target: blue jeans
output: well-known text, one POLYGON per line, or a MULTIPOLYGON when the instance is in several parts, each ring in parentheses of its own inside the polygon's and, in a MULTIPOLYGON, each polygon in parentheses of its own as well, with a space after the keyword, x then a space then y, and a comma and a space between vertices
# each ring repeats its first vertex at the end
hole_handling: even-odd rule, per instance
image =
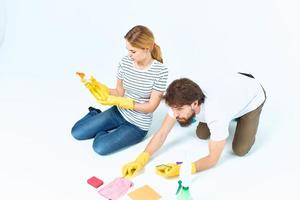
POLYGON ((103 112, 99 113, 95 111, 91 111, 76 123, 73 127, 71 131, 73 137, 79 140, 84 140, 94 138, 93 144, 93 148, 95 152, 101 155, 106 155, 126 147, 130 146, 139 142, 143 140, 147 133, 147 131, 143 130, 136 126, 130 123, 124 119, 115 105, 109 109, 103 112))

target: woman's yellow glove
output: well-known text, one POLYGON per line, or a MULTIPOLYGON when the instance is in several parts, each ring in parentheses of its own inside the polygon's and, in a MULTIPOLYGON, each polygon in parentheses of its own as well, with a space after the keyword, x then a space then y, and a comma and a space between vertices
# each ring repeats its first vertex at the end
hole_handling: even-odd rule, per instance
POLYGON ((121 97, 109 95, 106 100, 100 100, 99 102, 103 105, 114 105, 118 106, 122 108, 129 109, 133 109, 134 107, 134 101, 130 98, 125 97, 121 97))
POLYGON ((131 177, 135 175, 136 175, 137 172, 144 168, 144 167, 149 160, 150 158, 150 154, 146 152, 142 152, 136 159, 135 161, 131 162, 128 163, 123 166, 122 171, 122 175, 125 177, 131 177))
POLYGON ((109 95, 109 89, 106 85, 99 82, 92 76, 91 75, 90 81, 93 86, 96 90, 97 92, 101 94, 103 100, 105 100, 109 95))
MULTIPOLYGON (((167 163, 169 164, 164 164, 156 166, 156 173, 161 176, 166 177, 166 178, 178 176, 180 172, 180 164, 172 163, 167 163)), ((191 166, 191 171, 192 173, 196 173, 196 167, 195 163, 192 163, 191 166)))
POLYGON ((85 79, 85 74, 81 72, 76 72, 76 73, 79 77, 80 75, 81 81, 91 93, 97 100, 99 102, 107 99, 109 95, 109 89, 106 85, 99 83, 92 75, 89 81, 85 79))

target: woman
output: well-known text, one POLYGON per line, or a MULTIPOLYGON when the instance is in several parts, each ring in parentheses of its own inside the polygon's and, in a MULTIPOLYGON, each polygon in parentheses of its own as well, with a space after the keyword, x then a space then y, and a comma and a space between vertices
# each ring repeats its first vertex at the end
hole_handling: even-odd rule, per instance
POLYGON ((163 93, 166 88, 168 73, 168 69, 164 66, 160 48, 155 42, 153 33, 145 26, 138 25, 134 27, 124 36, 128 53, 121 61, 118 68, 116 88, 107 90, 110 96, 105 100, 100 102, 104 105, 115 105, 103 112, 90 106, 88 114, 76 123, 72 129, 72 135, 79 140, 94 138, 93 147, 96 152, 101 155, 106 155, 139 142, 143 140, 147 133, 151 124, 153 113, 160 103, 163 93))

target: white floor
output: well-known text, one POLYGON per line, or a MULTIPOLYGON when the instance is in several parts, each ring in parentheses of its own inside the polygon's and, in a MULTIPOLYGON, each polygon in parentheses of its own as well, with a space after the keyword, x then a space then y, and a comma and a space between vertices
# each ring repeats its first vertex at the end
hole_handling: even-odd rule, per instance
MULTIPOLYGON (((94 75, 99 80, 113 87, 115 83, 115 74, 118 61, 126 52, 123 36, 133 25, 142 24, 149 26, 156 36, 157 43, 161 46, 166 64, 170 70, 169 81, 180 76, 201 78, 201 72, 218 71, 241 71, 253 73, 267 89, 268 99, 262 114, 256 143, 248 155, 242 158, 232 155, 231 145, 232 135, 229 140, 219 164, 213 169, 194 175, 191 190, 195 199, 211 200, 230 199, 300 199, 299 188, 300 169, 298 116, 300 95, 298 87, 299 83, 300 51, 299 2, 290 0, 216 1, 191 1, 185 4, 172 0, 161 1, 155 0, 146 2, 133 0, 115 1, 89 0, 41 1, 1 0, 1 16, 7 16, 0 21, 0 37, 6 36, 0 40, 0 199, 79 199, 101 199, 96 190, 87 184, 86 180, 92 176, 97 176, 107 183, 121 175, 120 171, 123 164, 135 158, 145 147, 151 136, 159 126, 165 114, 166 108, 162 103, 155 113, 153 124, 146 140, 132 147, 108 156, 100 156, 92 151, 92 141, 77 141, 70 136, 70 129, 75 122, 87 112, 87 107, 91 105, 97 106, 94 100, 80 83, 74 73, 78 70, 94 75)), ((157 164, 181 160, 188 149, 194 160, 207 154, 207 141, 198 140, 195 135, 195 126, 184 129, 175 127, 163 148, 158 152, 140 175, 133 179, 135 185, 130 191, 147 184, 154 188, 164 199, 173 200, 177 187, 177 179, 165 179, 155 175, 154 168, 157 164)), ((108 107, 99 106, 102 110, 108 107)))

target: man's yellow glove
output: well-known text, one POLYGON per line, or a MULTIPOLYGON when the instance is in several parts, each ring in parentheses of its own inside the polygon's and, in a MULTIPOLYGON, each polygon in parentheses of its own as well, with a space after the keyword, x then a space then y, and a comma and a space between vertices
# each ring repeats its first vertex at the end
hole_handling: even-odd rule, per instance
MULTIPOLYGON (((166 178, 178 176, 180 172, 180 164, 172 163, 168 163, 170 164, 164 164, 156 166, 156 173, 161 176, 166 177, 166 178)), ((196 173, 196 167, 195 163, 192 163, 191 166, 191 173, 196 173)))
POLYGON ((133 109, 134 107, 134 103, 133 99, 125 97, 121 97, 109 95, 106 100, 100 100, 99 102, 103 105, 114 105, 118 106, 122 108, 129 109, 133 109))
POLYGON ((131 162, 128 163, 123 166, 122 171, 122 175, 125 177, 131 177, 135 175, 136 175, 136 173, 142 169, 144 169, 143 168, 149 160, 150 158, 150 154, 146 152, 142 152, 136 159, 135 161, 131 162))
POLYGON ((80 75, 81 81, 91 93, 97 100, 98 102, 102 100, 106 100, 108 98, 109 94, 109 89, 106 85, 99 83, 92 75, 89 81, 85 79, 85 74, 81 72, 76 72, 76 73, 79 77, 80 75))

